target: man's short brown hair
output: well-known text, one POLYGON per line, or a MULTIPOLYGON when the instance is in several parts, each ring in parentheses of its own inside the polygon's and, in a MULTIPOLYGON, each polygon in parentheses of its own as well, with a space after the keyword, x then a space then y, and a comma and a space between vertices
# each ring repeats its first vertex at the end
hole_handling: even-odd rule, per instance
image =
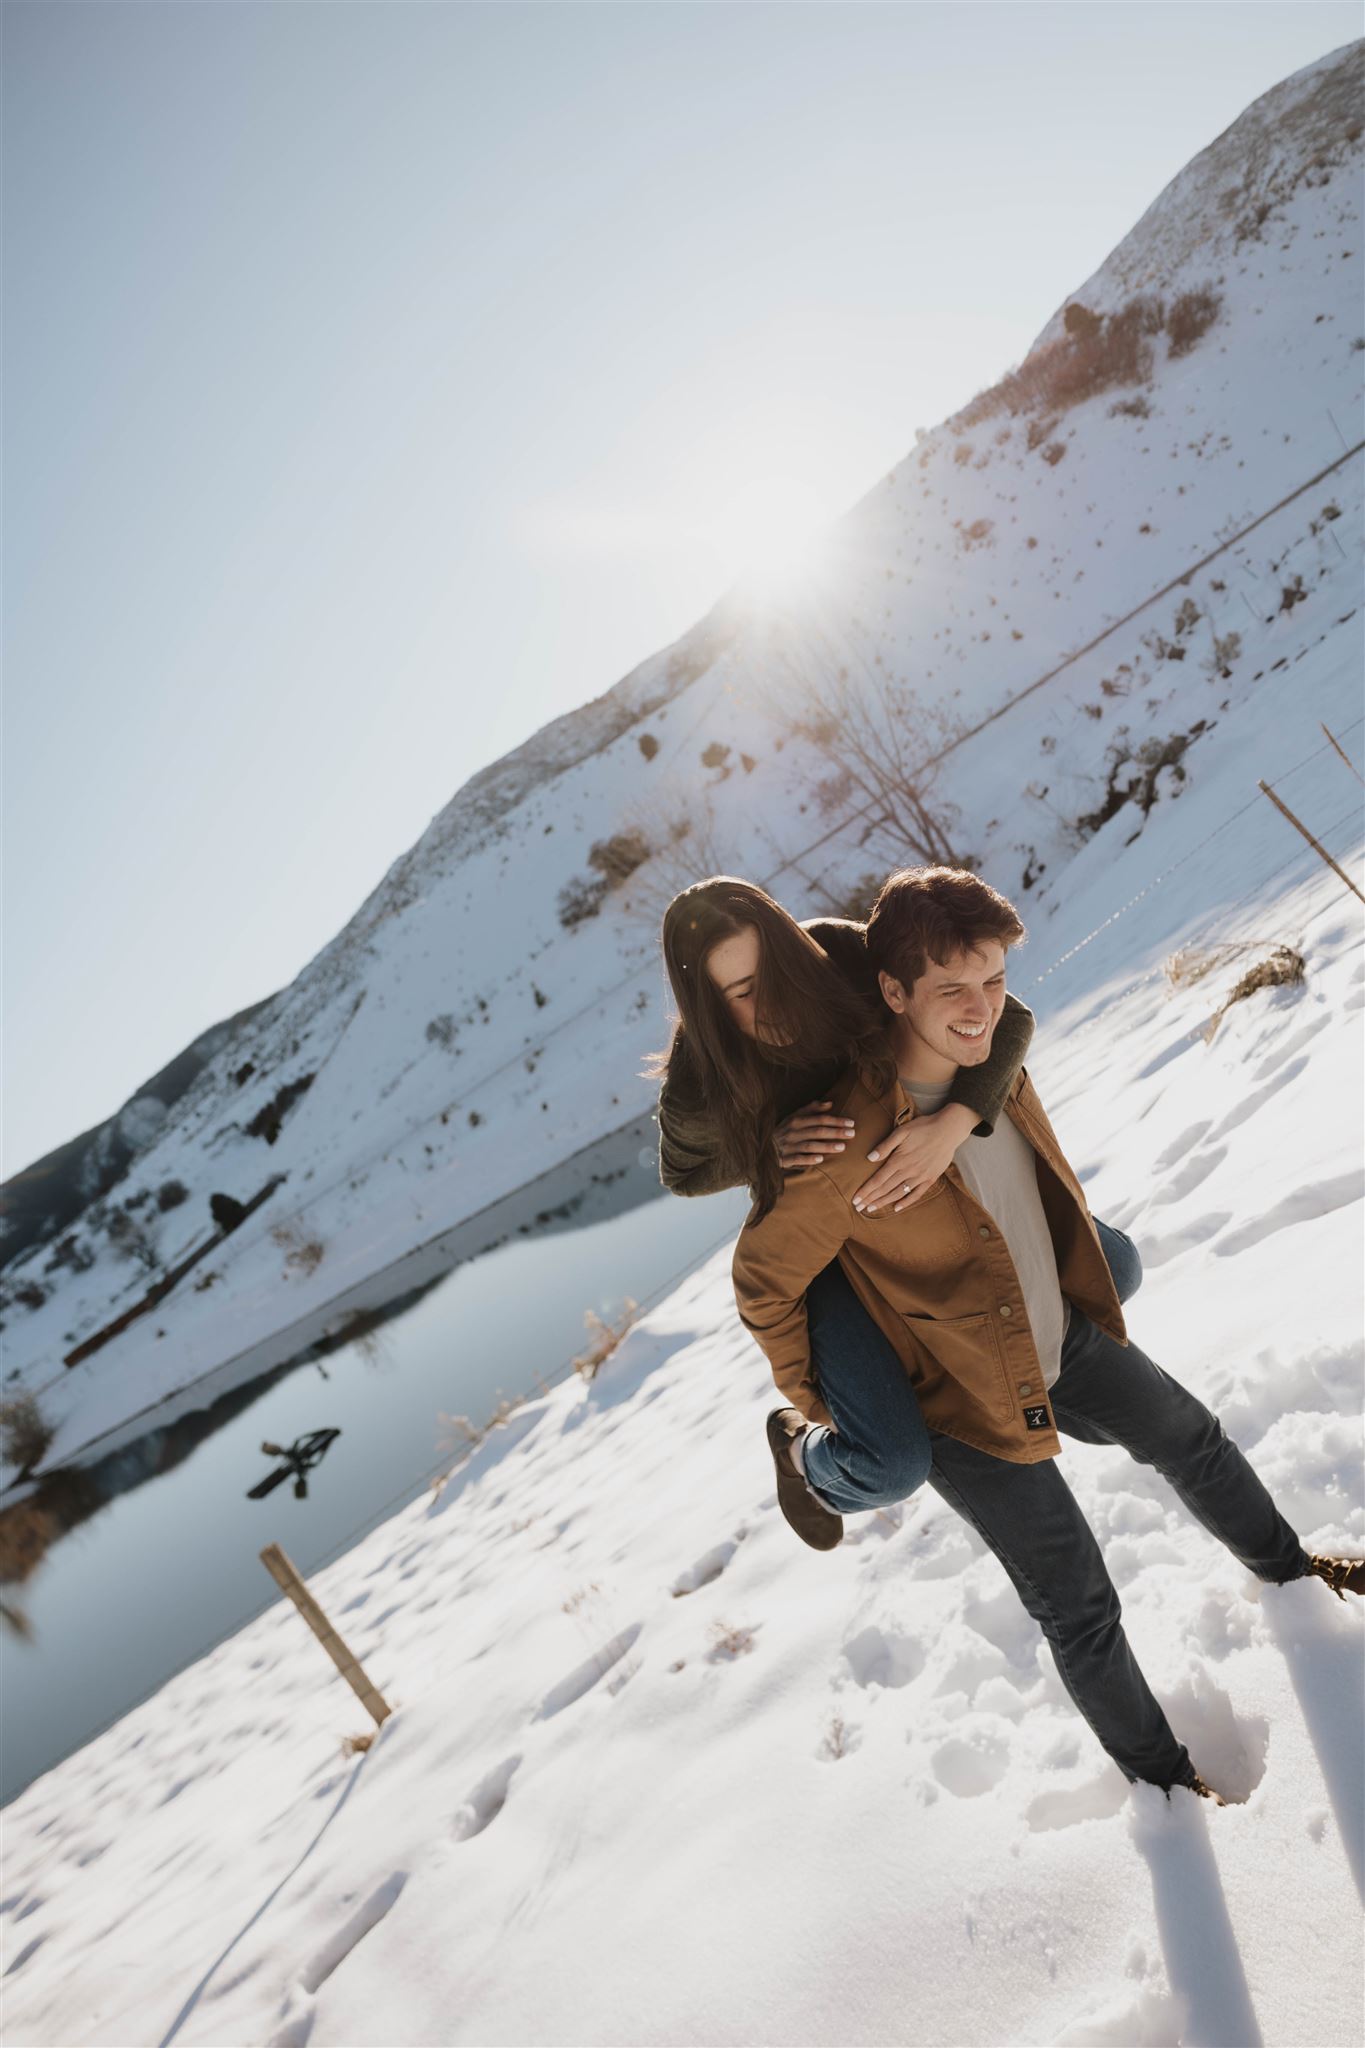
POLYGON ((992 940, 1007 948, 1025 938, 1025 926, 1011 902, 970 870, 925 865, 894 872, 883 885, 866 925, 866 944, 873 968, 894 978, 909 992, 931 961, 940 966, 960 951, 976 951, 992 940))

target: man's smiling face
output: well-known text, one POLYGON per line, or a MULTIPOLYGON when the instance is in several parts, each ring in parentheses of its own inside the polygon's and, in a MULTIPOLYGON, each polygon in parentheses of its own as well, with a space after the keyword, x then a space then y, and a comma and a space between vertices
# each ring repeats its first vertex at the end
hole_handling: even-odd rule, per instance
POLYGON ((883 972, 880 979, 883 996, 897 1018, 896 1038, 903 1068, 913 1077, 930 1081, 947 1078, 948 1069, 981 1064, 989 1055, 994 1029, 1005 1003, 1005 948, 998 940, 988 940, 978 948, 957 952, 941 965, 930 960, 908 993, 898 981, 883 972))

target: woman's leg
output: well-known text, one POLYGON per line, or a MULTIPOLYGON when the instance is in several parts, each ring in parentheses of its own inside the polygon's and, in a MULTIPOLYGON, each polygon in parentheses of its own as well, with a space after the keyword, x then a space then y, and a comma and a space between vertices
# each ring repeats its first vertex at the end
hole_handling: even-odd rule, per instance
POLYGON ((904 1498, 925 1482, 933 1459, 929 1439, 905 1364, 864 1308, 836 1260, 812 1281, 806 1296, 811 1352, 823 1398, 835 1420, 834 1432, 816 1425, 803 1440, 807 1481, 825 1505, 841 1513, 866 1511, 904 1498))
POLYGON ((1126 1233, 1095 1217, 1096 1228, 1121 1303, 1125 1302, 1136 1293, 1142 1282, 1143 1272, 1141 1257, 1133 1240, 1126 1233))

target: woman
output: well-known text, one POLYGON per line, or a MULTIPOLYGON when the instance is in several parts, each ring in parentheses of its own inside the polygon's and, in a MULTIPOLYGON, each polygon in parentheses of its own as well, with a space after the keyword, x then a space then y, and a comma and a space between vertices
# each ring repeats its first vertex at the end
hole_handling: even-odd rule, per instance
MULTIPOLYGON (((852 1125, 831 1116, 826 1092, 841 1071, 858 1064, 885 1090, 894 1077, 884 1008, 858 923, 831 918, 800 925, 759 887, 735 878, 715 877, 686 889, 667 907, 662 950, 679 1017, 669 1048, 656 1064, 663 1077, 658 1107, 661 1179, 672 1192, 691 1195, 747 1184, 761 1219, 775 1203, 785 1175, 843 1150, 852 1125)), ((818 1377, 821 1358, 840 1357, 845 1395, 832 1409, 836 1432, 859 1446, 855 1460, 831 1440, 818 1496, 809 1485, 799 1448, 769 1424, 781 1508, 792 1526, 814 1548, 832 1548, 842 1537, 842 1519, 829 1505, 851 1509, 901 1500, 924 1482, 931 1467, 930 1443, 912 1384, 835 1260, 806 1292, 810 1343, 818 1377)), ((990 1134, 1023 1062, 1035 1025, 1029 1009, 1009 996, 993 1035, 976 1045, 965 1039, 950 1099, 941 1110, 890 1129, 867 1156, 874 1170, 852 1200, 867 1215, 909 1208, 940 1178, 967 1136, 990 1134)), ((1100 1222, 1100 1236, 1121 1301, 1137 1290, 1142 1266, 1131 1240, 1100 1222)))

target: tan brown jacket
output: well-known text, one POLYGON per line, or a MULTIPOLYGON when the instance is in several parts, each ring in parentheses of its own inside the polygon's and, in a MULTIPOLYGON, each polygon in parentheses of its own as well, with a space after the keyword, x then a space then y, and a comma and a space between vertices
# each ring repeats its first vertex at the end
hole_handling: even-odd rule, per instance
MULTIPOLYGON (((856 1127, 843 1155, 788 1177, 775 1207, 759 1222, 747 1221, 737 1243, 732 1272, 741 1319, 768 1356, 779 1391, 811 1421, 831 1423, 811 1362, 804 1296, 809 1283, 836 1256, 862 1303, 899 1353, 914 1383, 927 1426, 1003 1459, 1028 1464, 1057 1454, 1060 1447, 1013 1259, 991 1216, 975 1201, 955 1165, 914 1206, 898 1215, 889 1209, 872 1216, 853 1210, 851 1198, 867 1176, 865 1152, 885 1134, 889 1116, 900 1124, 916 1112, 899 1081, 890 1096, 874 1097, 858 1075, 850 1072, 833 1090, 834 1112, 852 1117, 856 1127)), ((1040 1191, 1055 1250, 1062 1293, 1117 1342, 1128 1342, 1119 1301, 1085 1198, 1025 1070, 1021 1070, 1004 1109, 1034 1150, 1040 1191)))

